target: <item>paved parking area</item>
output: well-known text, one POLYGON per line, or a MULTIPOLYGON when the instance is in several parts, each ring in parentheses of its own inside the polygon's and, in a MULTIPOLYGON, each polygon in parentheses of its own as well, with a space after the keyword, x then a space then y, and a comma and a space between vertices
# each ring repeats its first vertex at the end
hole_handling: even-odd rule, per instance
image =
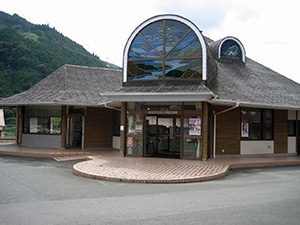
POLYGON ((300 217, 299 211, 300 199, 299 189, 300 185, 300 166, 274 168, 236 169, 230 171, 224 178, 207 182, 201 182, 174 184, 158 184, 115 182, 111 182, 93 179, 88 179, 76 176, 72 172, 73 162, 57 162, 51 159, 7 156, 0 155, 0 224, 20 224, 24 225, 45 224, 133 225, 137 224, 152 225, 172 224, 177 225, 187 224, 224 225, 266 224, 287 225, 299 225, 300 217))

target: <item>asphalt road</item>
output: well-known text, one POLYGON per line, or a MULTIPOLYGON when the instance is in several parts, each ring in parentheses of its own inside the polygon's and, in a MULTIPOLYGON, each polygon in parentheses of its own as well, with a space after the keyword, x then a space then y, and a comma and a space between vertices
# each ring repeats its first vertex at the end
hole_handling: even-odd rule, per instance
POLYGON ((233 170, 229 172, 228 176, 218 180, 198 183, 176 184, 146 184, 124 183, 94 180, 80 177, 73 175, 71 169, 74 162, 60 163, 50 159, 44 159, 17 157, 0 156, 0 224, 31 224, 131 224, 225 224, 283 224, 287 225, 300 224, 300 166, 272 168, 233 170))

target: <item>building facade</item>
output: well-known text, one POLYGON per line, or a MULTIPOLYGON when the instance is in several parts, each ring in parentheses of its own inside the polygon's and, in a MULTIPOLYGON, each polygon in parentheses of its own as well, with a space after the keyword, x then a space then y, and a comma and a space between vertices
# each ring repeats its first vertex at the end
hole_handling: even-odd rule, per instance
POLYGON ((123 74, 123 85, 117 92, 104 94, 111 101, 122 101, 121 126, 121 154, 127 156, 148 156, 184 158, 205 160, 209 157, 240 155, 295 154, 299 151, 299 127, 300 85, 246 57, 246 52, 242 43, 236 37, 226 37, 215 42, 204 36, 195 24, 185 18, 175 15, 161 15, 149 19, 144 22, 133 31, 124 49, 123 74))
POLYGON ((154 157, 172 157, 176 158, 205 160, 210 157, 260 155, 292 155, 299 154, 300 144, 299 140, 300 130, 300 85, 278 73, 246 57, 246 51, 242 43, 238 38, 229 36, 216 41, 204 36, 197 26, 187 19, 176 15, 159 15, 146 20, 132 32, 124 48, 123 63, 123 71, 66 65, 56 71, 27 91, 1 100, 0 107, 17 107, 17 144, 27 146, 67 148, 76 147, 84 149, 93 148, 119 148, 121 156, 154 157))
POLYGON ((3 107, 16 107, 17 113, 16 136, 16 143, 21 146, 36 147, 65 148, 91 149, 104 148, 119 148, 120 137, 119 130, 119 125, 120 111, 114 107, 106 105, 107 98, 100 96, 101 92, 108 91, 112 91, 121 84, 121 71, 98 68, 86 67, 70 65, 65 65, 28 90, 19 94, 1 100, 0 105, 3 107))

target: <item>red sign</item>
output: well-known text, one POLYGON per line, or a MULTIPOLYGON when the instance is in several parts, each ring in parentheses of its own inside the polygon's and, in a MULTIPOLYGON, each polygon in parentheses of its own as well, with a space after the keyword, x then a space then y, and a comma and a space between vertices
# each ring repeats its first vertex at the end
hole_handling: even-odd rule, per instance
POLYGON ((127 137, 127 147, 133 147, 133 137, 127 137))

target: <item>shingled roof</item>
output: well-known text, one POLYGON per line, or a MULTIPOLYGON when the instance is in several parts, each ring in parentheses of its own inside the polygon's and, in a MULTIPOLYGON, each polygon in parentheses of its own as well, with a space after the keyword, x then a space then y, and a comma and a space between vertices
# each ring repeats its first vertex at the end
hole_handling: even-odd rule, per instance
POLYGON ((246 63, 236 60, 218 59, 218 51, 220 40, 215 42, 206 38, 209 59, 208 63, 211 67, 207 82, 185 81, 149 81, 129 82, 122 86, 122 71, 116 70, 69 65, 65 65, 28 90, 19 94, 0 100, 0 106, 10 106, 42 104, 51 105, 55 104, 62 105, 80 105, 97 106, 108 102, 108 100, 115 101, 125 100, 124 96, 128 96, 132 99, 160 101, 164 100, 181 101, 185 100, 190 101, 194 99, 201 101, 208 101, 213 104, 240 104, 240 106, 280 108, 285 109, 300 109, 300 84, 299 84, 276 72, 248 58, 246 59, 246 63))
MULTIPOLYGON (((239 103, 244 106, 263 107, 271 107, 296 109, 300 109, 300 84, 299 84, 280 74, 260 64, 249 58, 246 58, 246 63, 240 62, 240 61, 220 59, 215 58, 217 65, 217 73, 207 84, 208 88, 214 92, 218 96, 217 99, 213 99, 212 102, 219 103, 239 103)), ((218 57, 215 53, 215 49, 211 49, 213 57, 218 57)), ((216 49, 219 45, 214 45, 216 49)))
POLYGON ((1 100, 0 105, 5 106, 10 106, 42 104, 51 105, 55 104, 58 105, 89 105, 94 106, 103 104, 107 102, 107 98, 102 96, 101 93, 106 92, 112 92, 121 86, 122 74, 121 70, 116 70, 100 68, 88 67, 69 65, 64 65, 41 81, 26 91, 1 100))

